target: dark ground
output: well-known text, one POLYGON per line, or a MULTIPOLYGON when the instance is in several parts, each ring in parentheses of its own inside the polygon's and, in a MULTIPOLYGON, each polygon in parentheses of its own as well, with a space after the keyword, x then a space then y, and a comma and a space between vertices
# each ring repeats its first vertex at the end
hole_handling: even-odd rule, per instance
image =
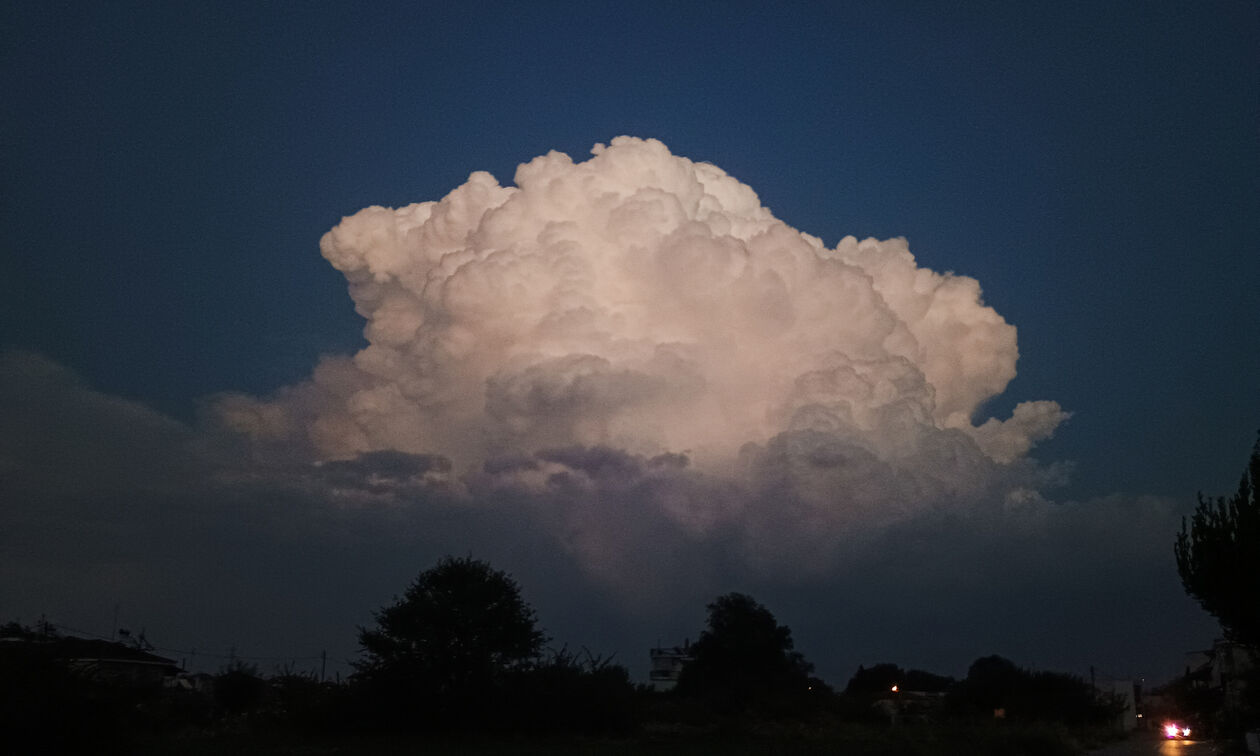
MULTIPOLYGON (((822 731, 782 729, 734 734, 711 732, 650 732, 626 738, 598 738, 564 737, 551 738, 499 737, 428 738, 416 736, 375 736, 312 739, 279 733, 244 735, 211 734, 171 736, 138 744, 137 756, 177 753, 198 756, 271 754, 282 756, 398 756, 422 753, 428 756, 496 756, 500 754, 576 756, 695 756, 718 754, 725 756, 772 756, 840 754, 847 756, 1068 756, 1086 753, 1091 746, 1096 746, 1105 735, 1095 732, 1071 732, 1059 727, 1035 725, 1001 726, 914 726, 895 728, 860 725, 839 725, 822 731)), ((1109 756, 1163 753, 1153 741, 1142 741, 1136 750, 1107 750, 1099 752, 1109 756)), ((1216 753, 1210 750, 1173 751, 1189 756, 1216 753)))
POLYGON ((1090 756, 1212 756, 1216 754, 1230 753, 1229 744, 1216 741, 1201 741, 1187 740, 1183 741, 1167 740, 1148 734, 1141 734, 1094 752, 1090 756))

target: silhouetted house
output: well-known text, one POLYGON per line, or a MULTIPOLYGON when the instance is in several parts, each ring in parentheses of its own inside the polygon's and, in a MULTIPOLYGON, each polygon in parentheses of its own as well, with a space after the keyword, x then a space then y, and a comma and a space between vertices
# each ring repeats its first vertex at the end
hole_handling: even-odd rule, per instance
POLYGON ((69 669, 104 682, 141 687, 161 687, 180 670, 175 661, 125 644, 103 640, 63 637, 53 641, 56 658, 63 659, 69 669))
POLYGON ((680 647, 660 647, 650 649, 650 656, 652 664, 649 674, 650 683, 655 691, 667 691, 673 689, 676 685, 683 668, 692 658, 689 641, 685 641, 684 646, 680 647))
POLYGON ((1225 709, 1240 709, 1244 704, 1243 695, 1246 685, 1245 676, 1256 665, 1255 651, 1244 645, 1218 639, 1210 650, 1190 652, 1186 656, 1186 676, 1193 686, 1220 691, 1225 709))
POLYGON ((59 636, 33 636, 24 638, 0 638, 0 650, 7 659, 25 659, 42 663, 53 663, 80 675, 105 682, 151 687, 160 687, 178 672, 178 665, 172 660, 135 647, 112 641, 59 636))
POLYGON ((0 659, 4 664, 26 669, 59 668, 67 670, 79 676, 113 684, 157 688, 161 687, 179 671, 177 664, 172 660, 133 646, 111 641, 31 633, 0 638, 0 659))
POLYGON ((1212 653, 1210 649, 1205 651, 1192 651, 1185 654, 1184 667, 1184 678, 1190 682, 1194 688, 1207 688, 1211 686, 1211 677, 1212 653))

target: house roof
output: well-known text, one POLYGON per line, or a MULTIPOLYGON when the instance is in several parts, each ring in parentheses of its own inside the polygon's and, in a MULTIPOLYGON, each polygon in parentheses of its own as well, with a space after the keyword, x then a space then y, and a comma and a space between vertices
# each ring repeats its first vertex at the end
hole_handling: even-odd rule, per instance
POLYGON ((174 660, 117 642, 103 640, 63 637, 53 642, 53 652, 57 657, 78 661, 86 660, 122 662, 174 667, 178 666, 174 660))
POLYGON ((10 637, 0 638, 0 652, 7 656, 32 656, 70 661, 104 661, 176 667, 177 663, 173 660, 132 646, 113 641, 72 637, 56 637, 32 636, 28 637, 10 637))

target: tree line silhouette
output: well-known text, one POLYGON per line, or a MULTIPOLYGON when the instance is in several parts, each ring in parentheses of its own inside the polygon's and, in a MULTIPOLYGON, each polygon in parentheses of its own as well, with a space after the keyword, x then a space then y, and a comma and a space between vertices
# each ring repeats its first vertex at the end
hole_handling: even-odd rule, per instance
POLYGON ((887 664, 859 669, 842 692, 833 691, 794 647, 791 630, 751 596, 730 592, 709 603, 707 621, 672 692, 634 685, 626 667, 588 651, 549 650, 535 614, 510 576, 473 557, 447 557, 418 575, 398 599, 374 613, 375 625, 358 629, 362 656, 348 681, 336 684, 287 670, 266 678, 250 663, 235 660, 199 685, 150 690, 75 671, 57 652, 55 639, 12 622, 0 629, 0 665, 4 680, 0 727, 6 732, 36 734, 67 752, 79 747, 103 753, 102 740, 125 745, 138 733, 160 734, 185 728, 238 731, 282 730, 309 735, 358 735, 378 733, 448 736, 462 734, 631 736, 648 727, 670 731, 742 731, 763 726, 821 726, 836 722, 892 723, 917 720, 986 721, 1000 709, 1009 720, 1103 724, 1116 714, 1116 702, 1099 695, 1080 678, 1048 672, 1030 673, 999 657, 980 658, 962 681, 887 664), (894 685, 907 692, 904 699, 889 695, 894 685))

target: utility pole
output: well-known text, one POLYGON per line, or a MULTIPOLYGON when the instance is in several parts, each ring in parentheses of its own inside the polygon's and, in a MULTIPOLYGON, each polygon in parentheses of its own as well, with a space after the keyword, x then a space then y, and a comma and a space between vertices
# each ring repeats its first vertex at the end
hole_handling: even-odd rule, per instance
POLYGON ((326 650, 321 650, 321 662, 320 679, 320 683, 324 682, 325 678, 326 664, 326 650))

